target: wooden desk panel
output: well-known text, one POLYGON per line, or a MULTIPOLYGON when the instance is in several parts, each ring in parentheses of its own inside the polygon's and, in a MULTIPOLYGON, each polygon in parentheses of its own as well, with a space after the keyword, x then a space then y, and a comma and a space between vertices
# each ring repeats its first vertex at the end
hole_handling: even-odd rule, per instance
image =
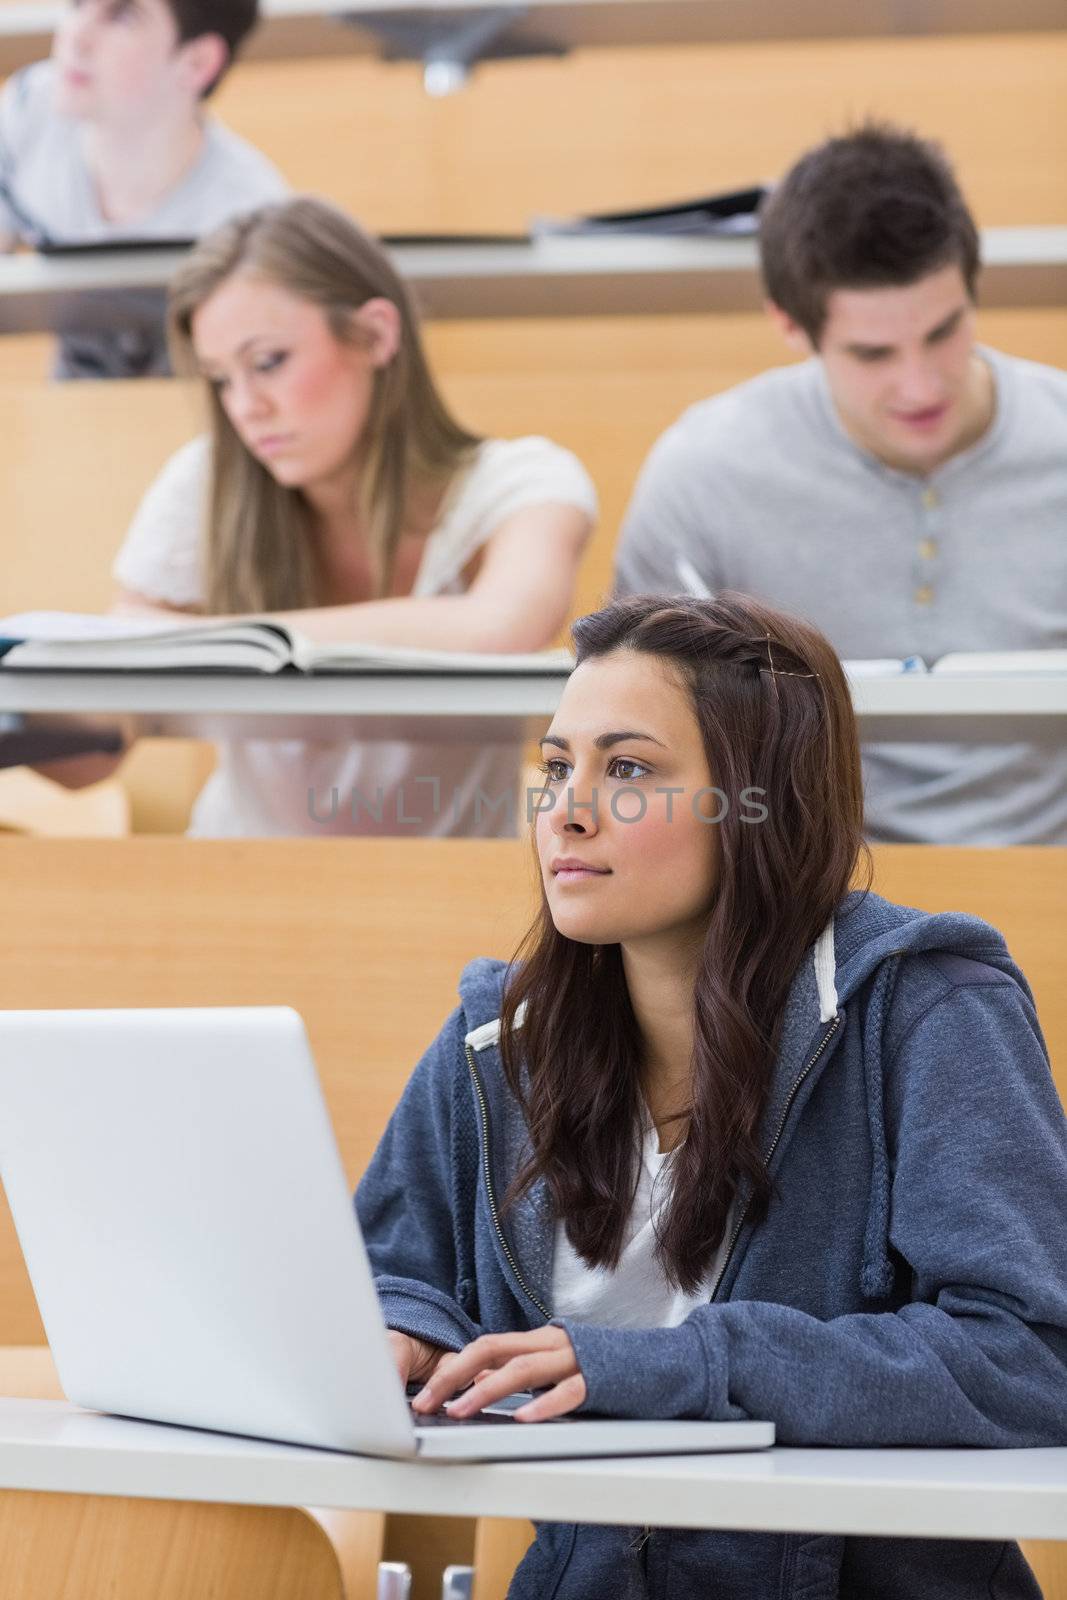
POLYGON ((218 113, 275 160, 296 187, 321 192, 350 208, 377 232, 523 229, 533 215, 562 215, 651 204, 778 176, 808 145, 868 114, 890 118, 944 141, 982 225, 1067 221, 1062 173, 1067 164, 1067 33, 954 37, 847 39, 579 51, 562 59, 498 62, 478 70, 459 94, 437 100, 423 93, 421 67, 344 58, 244 64, 222 85, 218 113))

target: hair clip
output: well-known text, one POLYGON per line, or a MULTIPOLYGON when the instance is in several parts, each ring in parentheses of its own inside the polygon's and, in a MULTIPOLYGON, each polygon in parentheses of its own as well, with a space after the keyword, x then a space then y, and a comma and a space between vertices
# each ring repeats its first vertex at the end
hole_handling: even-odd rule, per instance
POLYGON ((780 697, 776 680, 778 676, 792 676, 802 678, 816 678, 820 675, 811 671, 805 673, 776 669, 774 665, 771 647, 771 637, 768 631, 766 637, 766 642, 770 672, 774 686, 776 697, 780 697))

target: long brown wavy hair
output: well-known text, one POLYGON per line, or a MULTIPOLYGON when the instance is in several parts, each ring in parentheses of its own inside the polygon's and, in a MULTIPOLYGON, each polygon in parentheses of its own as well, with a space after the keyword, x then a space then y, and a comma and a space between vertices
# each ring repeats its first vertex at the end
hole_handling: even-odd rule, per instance
MULTIPOLYGON (((361 475, 359 508, 367 523, 372 568, 380 595, 388 592, 410 491, 416 484, 445 486, 481 441, 452 418, 435 385, 421 343, 416 313, 410 294, 382 247, 341 210, 319 199, 305 196, 257 209, 222 226, 198 243, 170 283, 169 333, 177 371, 196 371, 191 328, 194 312, 238 270, 275 284, 323 309, 335 338, 350 341, 359 337, 351 316, 367 300, 384 296, 400 312, 401 330, 397 354, 375 374, 369 418, 360 446, 366 465, 361 475)), ((204 534, 205 608, 215 614, 310 607, 323 603, 312 553, 309 507, 299 489, 282 486, 240 441, 214 389, 208 385, 213 450, 212 482, 204 534)))
MULTIPOLYGON (((689 694, 715 784, 729 801, 718 827, 718 866, 693 1000, 694 1048, 685 1138, 672 1157, 672 1192, 659 1226, 658 1255, 670 1281, 693 1293, 709 1271, 740 1185, 748 1189, 753 1216, 765 1215, 772 1189, 758 1137, 789 985, 854 878, 863 845, 861 772, 855 720, 844 672, 831 646, 816 629, 744 595, 724 593, 710 600, 640 596, 623 599, 579 620, 572 630, 578 664, 625 649, 669 664, 689 694), (767 816, 756 822, 755 789, 767 816)), ((532 1153, 509 1191, 508 1204, 543 1177, 573 1247, 589 1265, 611 1268, 619 1261, 639 1177, 642 1041, 625 980, 620 946, 573 942, 556 930, 542 889, 542 906, 509 972, 501 1021, 503 1066, 527 1120, 532 1153)))

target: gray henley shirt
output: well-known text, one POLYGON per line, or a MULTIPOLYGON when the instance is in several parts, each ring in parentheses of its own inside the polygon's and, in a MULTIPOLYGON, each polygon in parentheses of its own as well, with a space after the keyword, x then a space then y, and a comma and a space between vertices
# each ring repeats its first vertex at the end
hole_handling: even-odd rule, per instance
MULTIPOLYGON (((983 349, 997 388, 995 418, 983 438, 924 479, 890 468, 850 440, 838 419, 819 360, 774 370, 692 407, 658 440, 641 472, 615 556, 617 592, 684 592, 677 562, 684 556, 712 591, 728 588, 750 593, 817 624, 844 658, 923 656, 928 665, 947 652, 1064 648, 1067 644, 1067 372, 983 349)), ((984 845, 1067 844, 1067 740, 1061 730, 1024 741, 975 742, 959 723, 945 727, 948 739, 868 744, 864 749, 868 836, 877 840, 984 845)))

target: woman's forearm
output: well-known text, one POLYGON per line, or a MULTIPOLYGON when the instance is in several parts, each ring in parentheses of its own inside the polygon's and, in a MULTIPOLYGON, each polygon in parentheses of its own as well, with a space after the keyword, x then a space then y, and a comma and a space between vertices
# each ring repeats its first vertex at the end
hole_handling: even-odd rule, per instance
POLYGON ((221 615, 199 615, 147 603, 112 608, 119 614, 157 618, 161 626, 190 627, 267 620, 287 625, 315 644, 358 643, 419 647, 440 650, 499 652, 532 651, 549 645, 565 618, 546 620, 542 612, 532 607, 524 611, 490 606, 471 593, 413 598, 403 597, 291 611, 221 615))
POLYGON ((441 650, 500 652, 531 651, 549 645, 557 628, 547 628, 544 617, 536 612, 525 614, 513 609, 493 608, 470 593, 413 598, 407 597, 289 612, 272 613, 270 619, 288 625, 315 643, 360 643, 407 646, 441 650))

